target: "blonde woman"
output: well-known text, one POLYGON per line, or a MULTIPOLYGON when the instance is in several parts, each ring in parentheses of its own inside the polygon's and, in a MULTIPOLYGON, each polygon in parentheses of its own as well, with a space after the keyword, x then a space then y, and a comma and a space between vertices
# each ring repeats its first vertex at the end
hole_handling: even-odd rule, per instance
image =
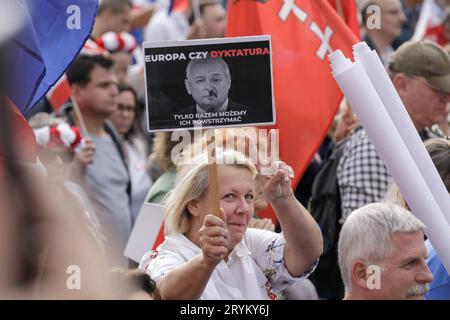
POLYGON ((217 150, 218 163, 223 159, 232 164, 218 164, 218 188, 221 211, 221 217, 212 215, 208 185, 208 168, 206 154, 193 159, 192 164, 184 166, 178 174, 176 185, 166 200, 165 240, 156 251, 146 254, 141 262, 140 268, 146 270, 156 282, 162 299, 276 299, 278 293, 312 272, 322 251, 322 238, 320 230, 314 220, 295 198, 291 186, 292 169, 281 161, 273 165, 274 175, 261 177, 265 196, 274 209, 284 232, 280 234, 265 230, 247 228, 254 212, 255 180, 258 173, 255 165, 251 164, 245 156, 233 150, 217 150))

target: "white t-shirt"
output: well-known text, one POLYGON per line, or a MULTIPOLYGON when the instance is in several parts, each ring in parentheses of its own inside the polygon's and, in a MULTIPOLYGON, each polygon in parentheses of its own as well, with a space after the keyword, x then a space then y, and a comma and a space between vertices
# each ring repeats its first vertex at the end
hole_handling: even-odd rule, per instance
MULTIPOLYGON (((309 277, 318 262, 314 263, 302 276, 295 278, 290 275, 284 263, 284 256, 285 240, 283 235, 264 230, 248 228, 243 239, 230 254, 227 262, 221 261, 216 267, 200 299, 257 300, 278 299, 277 294, 304 277, 309 277)), ((202 252, 200 248, 183 235, 179 234, 167 237, 163 243, 154 251, 147 253, 142 259, 139 269, 147 271, 157 283, 170 271, 183 264, 202 252)))
POLYGON ((189 23, 184 12, 174 11, 169 15, 164 7, 163 9, 161 9, 151 18, 149 23, 145 29, 144 36, 144 41, 165 41, 184 40, 186 39, 190 29, 189 23))

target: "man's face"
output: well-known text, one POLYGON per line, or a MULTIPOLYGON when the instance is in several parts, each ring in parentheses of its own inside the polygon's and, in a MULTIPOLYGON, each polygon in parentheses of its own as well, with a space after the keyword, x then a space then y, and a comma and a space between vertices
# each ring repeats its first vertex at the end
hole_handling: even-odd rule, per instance
POLYGON ((119 13, 115 14, 109 10, 104 11, 105 17, 105 21, 108 21, 107 22, 108 28, 107 26, 108 31, 112 31, 118 33, 125 31, 129 32, 131 29, 131 8, 127 7, 124 7, 123 11, 119 13))
POLYGON ((212 112, 218 110, 224 103, 226 101, 231 84, 231 79, 226 76, 224 68, 219 64, 209 59, 206 63, 198 63, 191 66, 190 71, 185 82, 186 88, 188 92, 202 109, 208 112, 212 112))
POLYGON ((204 9, 202 17, 205 27, 208 38, 220 38, 224 37, 226 24, 226 14, 225 10, 221 4, 210 4, 212 5, 207 5, 204 9))
POLYGON ((427 251, 424 242, 424 236, 422 231, 409 233, 395 233, 391 236, 392 254, 389 258, 380 263, 381 270, 381 278, 380 289, 372 289, 371 291, 376 299, 396 300, 413 299, 424 299, 425 294, 428 289, 428 284, 434 279, 426 263, 427 251))
POLYGON ((441 121, 445 116, 447 103, 450 102, 450 94, 445 94, 436 89, 431 87, 423 77, 406 77, 407 85, 404 91, 401 95, 404 103, 413 122, 418 130, 428 127, 441 121))
POLYGON ((406 18, 403 12, 400 0, 378 0, 377 3, 380 7, 381 13, 381 29, 380 31, 390 38, 394 39, 400 36, 402 31, 402 26, 406 18))
POLYGON ((97 65, 91 72, 90 77, 90 82, 86 85, 84 87, 78 86, 76 90, 76 97, 81 108, 85 111, 102 116, 106 118, 117 109, 118 87, 117 89, 118 81, 112 69, 109 70, 97 65))

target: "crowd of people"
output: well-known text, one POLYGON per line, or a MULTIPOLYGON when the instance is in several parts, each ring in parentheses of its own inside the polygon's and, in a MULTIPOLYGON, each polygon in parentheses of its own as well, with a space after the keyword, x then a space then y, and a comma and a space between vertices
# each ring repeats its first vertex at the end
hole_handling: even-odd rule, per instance
MULTIPOLYGON (((27 116, 34 133, 38 149, 37 165, 28 166, 12 161, 0 162, 0 217, 0 259, 3 271, 0 275, 0 298, 215 299, 450 299, 450 277, 426 235, 426 227, 411 211, 358 119, 344 100, 320 149, 315 155, 298 186, 292 186, 293 173, 289 163, 260 158, 251 162, 250 148, 269 148, 248 138, 243 152, 224 146, 215 150, 216 158, 226 159, 225 164, 217 164, 217 194, 210 185, 208 151, 192 155, 190 164, 177 160, 172 132, 147 133, 142 41, 166 41, 225 37, 226 0, 198 0, 199 9, 190 0, 186 8, 168 13, 167 3, 142 0, 101 0, 91 36, 65 74, 72 97, 55 110, 45 97, 27 116), (314 180, 337 146, 344 148, 335 171, 341 201, 335 217, 338 221, 338 235, 331 257, 324 259, 324 233, 308 208, 314 180), (164 205, 164 241, 135 263, 123 254, 142 205, 147 202, 164 205), (323 277, 314 270, 330 270, 334 266, 341 271, 333 279, 323 277), (278 221, 259 217, 258 213, 271 205, 278 221), (219 213, 214 213, 210 198, 218 197, 219 213), (76 277, 77 267, 82 270, 81 285, 76 277), (69 290, 70 285, 81 290, 69 290)), ((362 37, 379 55, 446 188, 450 192, 450 0, 432 0, 434 25, 423 32, 421 40, 413 40, 424 0, 355 0, 358 6, 362 37), (379 7, 381 28, 367 28, 376 11, 369 9, 379 7)), ((202 102, 192 80, 197 67, 193 62, 186 72, 186 90, 193 99, 192 109, 201 112, 230 107, 226 96, 215 104, 202 102)), ((214 65, 208 60, 199 61, 215 71, 229 89, 231 81, 225 67, 214 65)), ((191 135, 186 153, 206 144, 207 135, 191 135)), ((222 129, 227 138, 249 136, 249 128, 222 129)))

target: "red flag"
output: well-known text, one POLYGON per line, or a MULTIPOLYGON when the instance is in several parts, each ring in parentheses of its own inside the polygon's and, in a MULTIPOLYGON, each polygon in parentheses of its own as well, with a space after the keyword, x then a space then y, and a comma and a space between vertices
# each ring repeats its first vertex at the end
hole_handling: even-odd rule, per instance
POLYGON ((357 12, 357 8, 356 1, 352 0, 328 0, 329 2, 336 11, 344 20, 347 25, 354 33, 359 39, 360 37, 359 24, 357 12))
MULTIPOLYGON (((272 36, 274 86, 277 122, 276 127, 279 131, 280 158, 291 166, 295 171, 294 188, 297 184, 323 140, 332 122, 343 95, 332 76, 327 56, 332 50, 341 49, 346 56, 351 56, 351 46, 359 40, 340 17, 327 0, 272 0, 265 2, 258 2, 254 0, 236 0, 228 4, 228 19, 227 36, 243 36, 268 34, 272 36)), ((262 214, 276 220, 275 215, 267 212, 262 214)))
POLYGON ((55 111, 56 111, 65 103, 69 100, 71 93, 70 85, 69 84, 66 77, 65 73, 55 84, 49 91, 47 94, 47 98, 50 104, 55 111))

